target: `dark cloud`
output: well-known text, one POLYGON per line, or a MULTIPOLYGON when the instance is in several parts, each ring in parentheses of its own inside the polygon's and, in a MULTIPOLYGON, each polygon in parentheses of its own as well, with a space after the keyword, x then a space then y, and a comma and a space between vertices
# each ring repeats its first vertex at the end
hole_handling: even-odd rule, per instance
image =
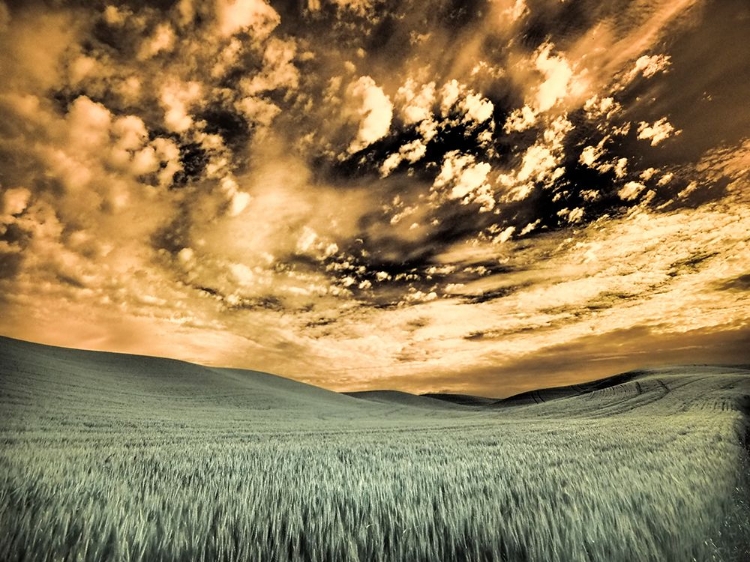
POLYGON ((746 110, 746 101, 750 95, 750 82, 745 71, 750 63, 750 54, 743 46, 743 39, 750 34, 750 6, 741 0, 720 1, 711 0, 702 7, 700 22, 683 32, 670 37, 664 48, 671 58, 670 70, 642 83, 632 94, 636 96, 625 114, 633 120, 655 120, 667 115, 674 126, 684 132, 657 151, 642 153, 645 165, 682 164, 695 161, 708 150, 721 145, 733 145, 745 138, 750 127, 750 116, 746 110))
POLYGON ((750 359, 746 343, 750 334, 746 328, 723 330, 695 330, 673 335, 657 334, 645 327, 588 336, 539 352, 517 361, 504 362, 499 357, 497 366, 471 370, 442 377, 436 385, 449 392, 459 391, 496 398, 501 398, 530 390, 579 383, 638 368, 666 365, 711 364, 736 365, 747 364, 750 359))
POLYGON ((702 252, 691 255, 687 258, 679 260, 673 263, 669 273, 670 277, 692 273, 700 269, 705 262, 717 255, 716 253, 706 252, 702 252))
POLYGON ((750 290, 750 273, 748 273, 723 281, 716 283, 716 287, 720 290, 725 290, 730 291, 734 290, 741 291, 746 291, 750 290))
POLYGON ((23 259, 23 256, 19 253, 0 253, 0 279, 14 279, 20 270, 23 259))

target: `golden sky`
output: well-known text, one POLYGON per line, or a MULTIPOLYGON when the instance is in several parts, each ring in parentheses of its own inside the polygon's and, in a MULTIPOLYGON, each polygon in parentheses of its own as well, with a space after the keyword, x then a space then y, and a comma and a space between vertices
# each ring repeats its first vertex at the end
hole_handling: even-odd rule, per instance
POLYGON ((750 109, 749 7, 745 0, 468 0, 150 1, 0 0, 0 334, 43 343, 174 357, 206 364, 259 369, 338 390, 394 388, 417 392, 448 391, 498 396, 665 363, 750 363, 750 109))

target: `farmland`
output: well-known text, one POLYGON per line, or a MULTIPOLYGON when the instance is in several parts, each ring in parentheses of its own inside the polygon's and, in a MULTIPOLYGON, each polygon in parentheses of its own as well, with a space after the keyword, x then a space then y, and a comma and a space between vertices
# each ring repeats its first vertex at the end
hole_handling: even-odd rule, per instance
POLYGON ((345 396, 261 373, 211 368, 170 360, 58 349, 0 338, 0 560, 311 560, 508 560, 513 561, 748 560, 750 529, 747 446, 750 370, 728 367, 677 367, 645 370, 627 377, 628 381, 560 399, 462 406, 437 399, 392 393, 345 396))

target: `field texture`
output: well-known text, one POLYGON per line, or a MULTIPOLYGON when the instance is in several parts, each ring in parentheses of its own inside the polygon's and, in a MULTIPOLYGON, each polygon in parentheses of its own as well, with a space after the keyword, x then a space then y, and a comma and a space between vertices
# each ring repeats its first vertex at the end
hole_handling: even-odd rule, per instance
POLYGON ((591 392, 546 401, 544 392, 531 401, 465 406, 392 392, 344 396, 261 373, 214 369, 169 360, 64 350, 0 339, 0 560, 44 560, 453 561, 667 561, 750 560, 750 500, 746 418, 750 404, 750 372, 739 368, 691 367, 649 370, 591 392))

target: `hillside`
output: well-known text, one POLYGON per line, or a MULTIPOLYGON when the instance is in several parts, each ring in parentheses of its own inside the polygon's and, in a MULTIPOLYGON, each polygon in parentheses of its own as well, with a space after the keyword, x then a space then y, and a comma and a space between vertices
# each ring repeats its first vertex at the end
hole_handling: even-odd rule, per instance
POLYGON ((378 405, 364 404, 347 396, 270 374, 247 370, 212 368, 170 359, 122 354, 85 351, 47 346, 0 337, 0 393, 4 428, 62 423, 68 426, 77 422, 97 423, 115 419, 131 424, 149 421, 196 423, 201 421, 232 424, 249 422, 266 423, 288 418, 298 419, 335 417, 350 418, 370 412, 377 415, 378 405))
POLYGON ((748 461, 750 371, 735 367, 697 366, 648 369, 568 389, 549 389, 499 402, 380 391, 342 395, 264 373, 207 367, 158 358, 53 348, 1 338, 0 355, 0 560, 165 561, 191 560, 309 562, 347 560, 401 562, 468 562, 543 560, 553 562, 703 560, 746 562, 750 557, 750 465, 748 461))

